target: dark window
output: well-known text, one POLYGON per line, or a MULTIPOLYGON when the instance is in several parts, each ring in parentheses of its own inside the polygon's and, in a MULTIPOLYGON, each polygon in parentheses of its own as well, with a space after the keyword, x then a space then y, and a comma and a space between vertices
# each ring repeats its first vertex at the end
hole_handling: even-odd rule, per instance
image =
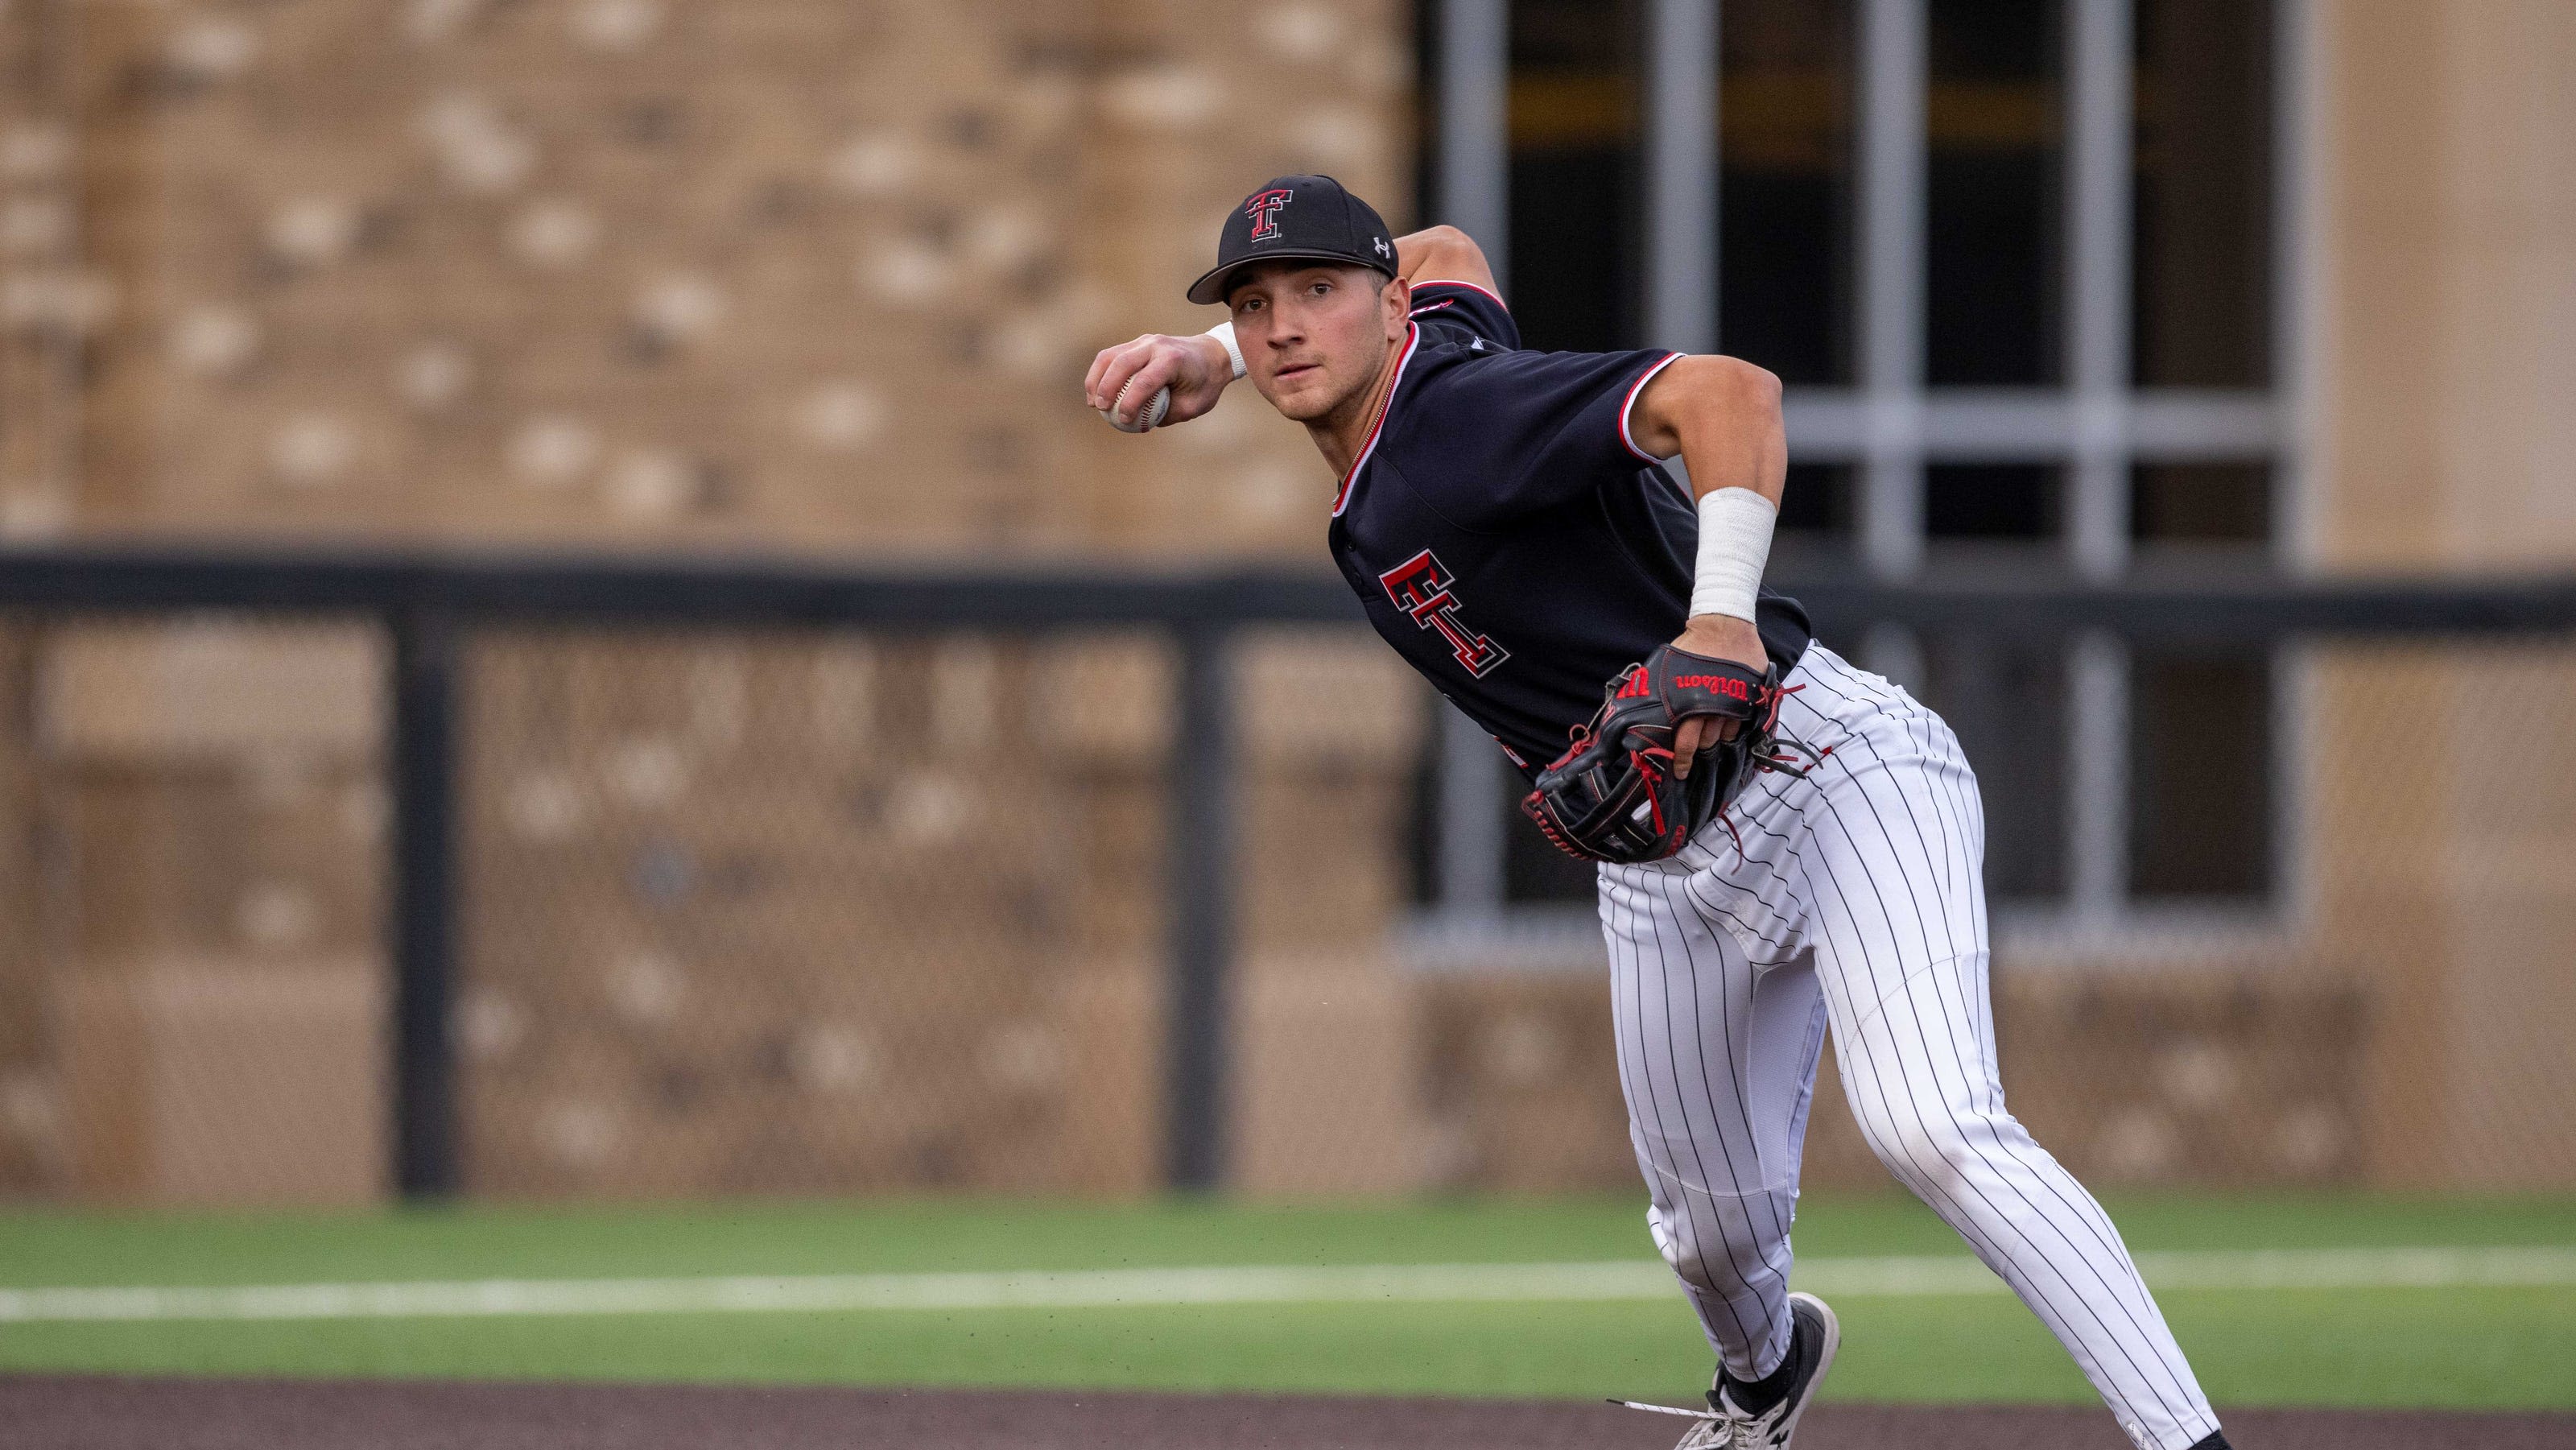
POLYGON ((2132 658, 2130 742, 2130 890, 2135 898, 2260 898, 2271 886, 2272 801, 2271 677, 2262 657, 2184 655, 2141 651, 2132 658))
POLYGON ((2058 0, 1933 0, 1929 14, 1926 378, 1933 385, 2048 384, 2059 379, 2062 132, 2060 85, 2062 43, 2058 0))
POLYGON ((1790 463, 1787 468, 1777 527, 1781 533, 1816 540, 1831 538, 1848 540, 1857 530, 1856 469, 1844 464, 1790 463))
POLYGON ((1858 470, 1848 464, 1792 463, 1788 468, 1769 572, 1772 580, 1793 586, 1799 576, 1847 569, 1857 557, 1858 543, 1858 470))
POLYGON ((2271 5, 2262 0, 2136 0, 2136 142, 2134 371, 2139 385, 2260 388, 2270 378, 2271 118, 2271 5))
POLYGON ((1847 384, 1852 381, 1855 296, 1853 163, 1854 103, 1853 17, 1849 0, 1727 0, 1721 5, 1719 331, 1721 349, 1770 369, 1791 384, 1847 384))
POLYGON ((2005 644, 1983 636, 1931 636, 1924 640, 1925 700, 1948 723, 1960 741, 1980 785, 1986 826, 1985 879, 1989 893, 2001 899, 2033 900, 2064 896, 2066 888, 2066 800, 2067 675, 2062 652, 2053 645, 2005 644))
POLYGON ((2271 538, 2270 465, 2263 463, 2142 464, 2132 470, 2131 526, 2133 538, 2143 550, 2164 546, 2261 546, 2271 538))
MULTIPOLYGON (((1984 637, 1928 635, 1924 640, 1925 699, 1953 727, 1980 781, 1987 827, 1986 882, 1998 898, 2033 900, 2061 897, 2066 889, 2066 748, 2069 706, 2063 650, 2056 644, 2006 642, 1984 637)), ((1925 529, 1938 558, 1964 559, 1999 574, 2056 567, 2063 503, 2064 472, 2054 466, 2017 464, 1948 464, 1925 469, 1925 529)))
MULTIPOLYGON (((2272 382, 2275 0, 2134 0, 2132 372, 2136 387, 2267 388, 2272 382)), ((2068 0, 1927 0, 1924 379, 1933 388, 2064 386, 2068 0)), ((1724 0, 1718 15, 1718 345, 1804 387, 1857 383, 1858 0, 1724 0)), ((1645 0, 1511 0, 1509 290, 1525 338, 1533 347, 1599 349, 1643 344, 1645 0)), ((2275 886, 2274 678, 2266 655, 2139 646, 2128 654, 2127 895, 2136 902, 2262 901, 2275 886)), ((2000 902, 2063 903, 2070 886, 2070 825, 2093 803, 2071 801, 2068 641, 1921 633, 1922 693, 1958 733, 1983 787, 1987 886, 2000 902)), ((1923 528, 1935 576, 2008 578, 2065 568, 2072 471, 2057 461, 1939 462, 1923 469, 1923 528)), ((2148 572, 2205 557, 2228 569, 2260 560, 2276 533, 2273 462, 2133 463, 2128 470, 2130 542, 2148 572)), ((1771 576, 1823 584, 1857 566, 1863 469, 1802 461, 1790 469, 1771 576)), ((1556 854, 1512 809, 1524 787, 1506 771, 1504 889, 1509 903, 1589 901, 1593 872, 1556 854)), ((1419 4, 1422 194, 1436 196, 1438 2, 1419 4)), ((1419 899, 1436 895, 1435 773, 1427 767, 1417 787, 1419 899)))
POLYGON ((1933 540, 2053 541, 2060 530, 2063 471, 2053 466, 2016 464, 1935 464, 1925 468, 1925 533, 1933 540))
POLYGON ((1640 152, 1639 0, 1512 0, 1510 7, 1510 232, 1507 290, 1524 343, 1536 349, 1601 351, 1641 345, 1642 186, 1640 152))

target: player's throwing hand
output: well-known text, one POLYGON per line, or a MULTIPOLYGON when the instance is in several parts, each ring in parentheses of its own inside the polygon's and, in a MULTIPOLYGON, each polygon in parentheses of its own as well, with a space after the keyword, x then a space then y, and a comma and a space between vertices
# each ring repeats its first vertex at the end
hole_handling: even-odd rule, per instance
POLYGON ((1158 389, 1170 388, 1170 410, 1163 422, 1166 426, 1211 412, 1234 375, 1229 355, 1222 343, 1208 333, 1187 338, 1147 333, 1130 342, 1099 351, 1088 370, 1084 384, 1087 403, 1096 410, 1117 409, 1114 423, 1128 428, 1158 389))

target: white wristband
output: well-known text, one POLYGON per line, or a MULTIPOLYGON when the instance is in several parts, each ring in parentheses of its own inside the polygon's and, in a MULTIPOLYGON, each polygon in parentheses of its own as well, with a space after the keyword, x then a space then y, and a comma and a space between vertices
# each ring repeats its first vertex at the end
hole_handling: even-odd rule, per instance
POLYGON ((1700 521, 1694 586, 1689 607, 1690 615, 1724 615, 1754 621, 1755 603, 1777 517, 1777 507, 1757 492, 1743 487, 1724 487, 1701 496, 1696 503, 1700 521))
POLYGON ((1205 335, 1217 339, 1230 357, 1233 379, 1240 380, 1246 376, 1247 370, 1245 359, 1236 338, 1232 324, 1229 320, 1211 328, 1205 335))

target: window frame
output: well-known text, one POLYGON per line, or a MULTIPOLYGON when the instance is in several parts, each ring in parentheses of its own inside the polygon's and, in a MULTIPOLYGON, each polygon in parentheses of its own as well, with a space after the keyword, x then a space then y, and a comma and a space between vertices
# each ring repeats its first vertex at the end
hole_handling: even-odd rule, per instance
MULTIPOLYGON (((1790 388, 1785 406, 1792 462, 1847 465, 1854 474, 1857 566, 1879 579, 1915 578, 1925 568, 1924 468, 1941 463, 2043 463, 2063 468, 2068 492, 2060 560, 2080 579, 2115 580, 2132 568, 2130 497, 2135 464, 2261 463, 2272 471, 2270 565, 2295 572, 2312 554, 2303 442, 2307 429, 2305 199, 2307 0, 2272 0, 2271 383, 2259 389, 2143 388, 2131 382, 2135 15, 2132 0, 2065 0, 2065 381, 2052 387, 1928 388, 1923 381, 1929 0, 1854 0, 1857 327, 1853 386, 1790 388)), ((2272 877, 2267 897, 2236 902, 2132 902, 2129 892, 2129 662, 2118 637, 2082 635, 2068 651, 2067 894, 2059 902, 1997 904, 1997 937, 2023 944, 2090 942, 2149 951, 2172 938, 2278 937, 2305 916, 2312 890, 2301 874, 2304 657, 2291 647, 2272 656, 2272 877)), ((1718 349, 1718 132, 1718 0, 1649 0, 1644 29, 1645 318, 1652 341, 1688 352, 1718 349)), ((1598 946, 1588 907, 1506 902, 1502 866, 1508 789, 1488 736, 1452 708, 1439 706, 1438 879, 1410 931, 1427 963, 1567 950, 1578 931, 1598 946)), ((1479 237, 1508 288, 1508 0, 1423 0, 1439 7, 1437 117, 1440 217, 1479 237)), ((1921 679, 1921 654, 1909 631, 1886 626, 1862 643, 1863 663, 1904 683, 1921 679)))

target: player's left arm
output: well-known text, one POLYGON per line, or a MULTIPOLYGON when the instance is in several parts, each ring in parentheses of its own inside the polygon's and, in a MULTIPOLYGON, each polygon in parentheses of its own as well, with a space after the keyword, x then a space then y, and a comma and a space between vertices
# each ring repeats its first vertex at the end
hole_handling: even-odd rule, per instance
POLYGON ((1398 274, 1410 287, 1441 282, 1462 282, 1499 298, 1499 286, 1480 247, 1466 232, 1443 223, 1397 238, 1398 274))
MULTIPOLYGON (((1658 371, 1630 406, 1629 434, 1638 449, 1661 459, 1681 456, 1702 515, 1701 576, 1705 582, 1713 569, 1741 574, 1749 555, 1755 584, 1785 486, 1786 450, 1780 383, 1775 374, 1742 360, 1716 355, 1685 355, 1658 371), (1722 490, 1744 490, 1761 500, 1758 506, 1740 497, 1711 500, 1722 490)), ((1675 645, 1691 653, 1736 661, 1758 671, 1769 662, 1752 617, 1750 586, 1722 592, 1721 612, 1703 612, 1706 583, 1694 595, 1694 609, 1675 645)), ((1732 735, 1735 721, 1693 716, 1682 723, 1675 740, 1675 774, 1687 777, 1691 760, 1705 741, 1732 735)))

